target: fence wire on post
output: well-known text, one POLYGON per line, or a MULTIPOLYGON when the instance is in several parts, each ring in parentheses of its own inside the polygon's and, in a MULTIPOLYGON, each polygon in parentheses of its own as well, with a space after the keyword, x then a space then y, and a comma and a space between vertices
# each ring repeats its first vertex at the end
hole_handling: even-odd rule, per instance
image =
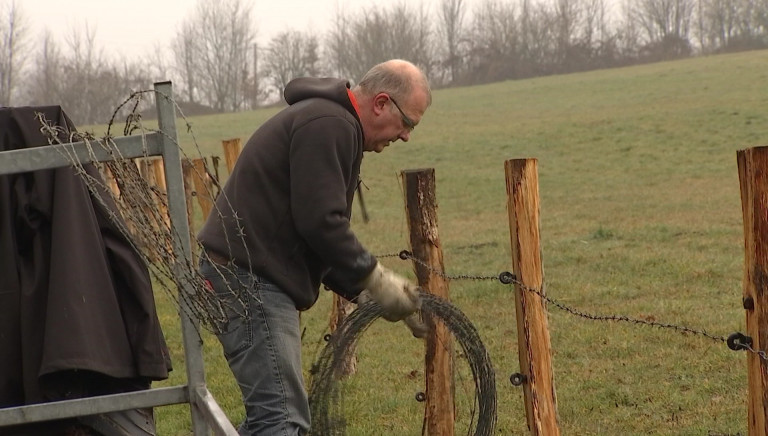
MULTIPOLYGON (((749 349, 763 350, 768 343, 768 317, 765 313, 768 309, 768 258, 765 254, 768 250, 768 205, 765 200, 768 196, 768 147, 757 147, 736 152, 739 174, 744 228, 745 256, 743 287, 743 305, 746 311, 747 334, 750 339, 749 349)), ((768 373, 765 360, 753 351, 747 358, 748 404, 748 435, 768 435, 768 373)))
MULTIPOLYGON (((552 366, 547 315, 544 301, 524 291, 521 286, 516 286, 515 299, 520 367, 524 392, 525 406, 529 429, 534 436, 556 436, 560 434, 557 412, 557 404, 552 366)), ((537 161, 533 159, 506 160, 505 167, 513 272, 518 281, 527 288, 541 289, 543 281, 539 224, 539 206, 537 161)))
MULTIPOLYGON (((425 261, 429 267, 414 263, 419 285, 429 293, 449 301, 448 283, 443 276, 432 272, 444 270, 443 257, 439 236, 437 221, 437 208, 434 169, 404 170, 401 175, 405 192, 405 205, 412 249, 414 255, 425 261)), ((440 320, 424 316, 424 321, 430 328, 425 348, 426 408, 424 419, 424 427, 429 435, 453 436, 454 432, 455 411, 453 346, 450 331, 440 320)))

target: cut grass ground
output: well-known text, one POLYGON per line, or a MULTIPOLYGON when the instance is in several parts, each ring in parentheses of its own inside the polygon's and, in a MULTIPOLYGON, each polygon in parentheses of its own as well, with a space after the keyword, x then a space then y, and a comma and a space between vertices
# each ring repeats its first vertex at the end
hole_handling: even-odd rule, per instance
MULTIPOLYGON (((768 144, 768 50, 616 69, 435 91, 433 104, 407 144, 397 143, 380 155, 365 155, 362 173, 370 222, 364 225, 356 212, 352 223, 361 240, 376 254, 393 253, 409 246, 398 174, 403 169, 432 168, 436 170, 440 233, 447 272, 496 275, 510 267, 503 161, 514 158, 537 157, 539 168, 544 274, 548 295, 562 303, 592 314, 616 314, 702 329, 718 336, 744 330, 744 310, 740 307, 743 260, 743 241, 736 150, 768 144)), ((629 324, 590 321, 550 307, 549 323, 561 430, 564 435, 673 435, 746 434, 746 366, 744 354, 731 351, 723 344, 699 336, 629 324)), ((423 404, 412 399, 424 386, 419 342, 410 338, 403 326, 378 322, 365 336, 359 352, 360 371, 347 385, 349 435, 421 435, 423 404)), ((521 390, 507 381, 518 368, 514 303, 510 288, 493 282, 453 281, 450 287, 453 300, 477 326, 495 364, 498 390, 498 435, 528 435, 521 390)), ((278 108, 189 119, 203 155, 221 154, 220 140, 239 136, 245 141, 254 129, 278 108)), ((205 333, 206 370, 209 387, 234 423, 243 417, 238 391, 215 340, 205 333)), ((317 305, 302 316, 305 331, 304 364, 307 370, 324 344, 331 297, 324 291, 317 305)), ((172 378, 159 386, 183 382, 183 356, 174 308, 164 296, 157 295, 162 318, 176 367, 172 378)), ((156 409, 160 435, 182 435, 190 433, 186 406, 156 409)), ((413 277, 409 264, 388 257, 384 263, 413 277)), ((458 396, 471 396, 471 382, 459 376, 458 396)), ((185 149, 192 150, 191 137, 181 134, 185 149)))

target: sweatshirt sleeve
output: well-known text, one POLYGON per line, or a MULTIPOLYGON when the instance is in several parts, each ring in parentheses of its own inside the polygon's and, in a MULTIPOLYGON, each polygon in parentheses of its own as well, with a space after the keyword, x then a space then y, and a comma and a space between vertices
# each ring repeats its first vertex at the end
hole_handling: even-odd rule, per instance
POLYGON ((348 192, 354 189, 358 172, 360 147, 353 121, 333 116, 322 116, 311 120, 296 128, 291 141, 290 158, 290 180, 292 217, 297 230, 309 247, 333 272, 334 291, 348 298, 356 296, 361 290, 354 287, 374 269, 377 261, 363 246, 352 231, 348 215, 348 192))

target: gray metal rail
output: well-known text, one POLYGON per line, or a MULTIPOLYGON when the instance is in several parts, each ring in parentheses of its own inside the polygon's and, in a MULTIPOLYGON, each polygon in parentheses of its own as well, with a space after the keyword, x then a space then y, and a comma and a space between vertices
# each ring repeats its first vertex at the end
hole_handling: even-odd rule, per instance
MULTIPOLYGON (((201 340, 197 331, 197 321, 190 317, 186 298, 179 298, 179 310, 187 375, 187 385, 141 391, 0 409, 0 427, 140 408, 153 407, 185 403, 190 404, 192 427, 195 435, 208 435, 211 429, 216 435, 236 436, 237 432, 206 387, 201 340)), ((176 116, 171 82, 161 82, 154 85, 159 126, 159 132, 142 136, 120 137, 113 139, 121 158, 129 158, 161 155, 164 161, 169 213, 174 232, 173 250, 179 258, 192 259, 192 254, 180 153, 177 141, 176 116)), ((83 142, 51 146, 0 152, 0 175, 69 166, 71 157, 75 156, 82 162, 102 162, 117 158, 106 150, 97 148, 83 142)), ((192 283, 182 282, 179 291, 192 295, 192 283)), ((180 272, 181 264, 176 264, 174 269, 178 277, 186 277, 180 272)))

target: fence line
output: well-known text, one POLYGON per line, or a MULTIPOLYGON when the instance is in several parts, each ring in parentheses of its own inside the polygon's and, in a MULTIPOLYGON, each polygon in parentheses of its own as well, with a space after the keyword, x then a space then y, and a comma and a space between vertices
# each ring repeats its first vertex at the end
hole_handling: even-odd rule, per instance
MULTIPOLYGON (((704 329, 617 314, 601 314, 593 313, 565 304, 547 295, 545 285, 535 286, 527 285, 513 273, 504 271, 496 275, 488 275, 467 273, 459 274, 446 274, 443 268, 434 267, 427 257, 417 257, 407 250, 402 250, 396 253, 381 254, 376 257, 383 258, 396 257, 405 261, 410 261, 432 274, 445 280, 471 280, 486 281, 497 280, 503 284, 515 286, 529 294, 538 297, 542 303, 549 304, 571 315, 591 321, 606 322, 617 322, 646 327, 654 327, 664 330, 668 330, 682 334, 703 337, 716 342, 725 344, 734 351, 744 350, 763 362, 768 361, 768 354, 753 343, 751 337, 739 332, 734 332, 727 336, 713 334, 704 329)), ((335 330, 350 312, 350 307, 341 305, 345 301, 335 301, 340 297, 335 297, 332 315, 329 325, 331 331, 335 330)), ((227 158, 227 166, 230 172, 240 150, 239 139, 221 141, 227 158)), ((218 167, 214 176, 205 164, 199 164, 196 169, 197 179, 204 177, 211 179, 219 187, 218 167)), ((213 188, 210 181, 204 185, 198 184, 198 189, 212 192, 213 188)), ((204 209, 202 196, 196 193, 196 189, 192 188, 189 200, 196 196, 204 209)), ((354 365, 351 359, 349 373, 354 373, 354 365)), ((510 378, 515 385, 515 373, 510 378)), ((354 354, 347 356, 354 359, 354 354)))
MULTIPOLYGON (((559 309, 572 315, 592 321, 621 322, 676 331, 684 335, 701 336, 720 343, 728 344, 729 338, 736 333, 732 333, 727 336, 720 336, 712 334, 705 330, 676 324, 631 317, 626 315, 618 314, 596 314, 566 304, 546 294, 542 288, 533 288, 525 286, 510 271, 503 271, 496 275, 487 275, 470 273, 450 274, 441 271, 433 270, 433 273, 442 275, 445 279, 452 280, 497 281, 504 285, 517 285, 526 291, 536 295, 559 309)), ((429 266, 421 259, 415 257, 406 249, 396 253, 392 252, 376 255, 377 258, 397 258, 415 262, 427 267, 429 266)), ((741 345, 741 349, 755 353, 765 360, 766 352, 761 350, 751 350, 746 342, 740 342, 736 336, 730 342, 735 342, 736 346, 741 345)))

